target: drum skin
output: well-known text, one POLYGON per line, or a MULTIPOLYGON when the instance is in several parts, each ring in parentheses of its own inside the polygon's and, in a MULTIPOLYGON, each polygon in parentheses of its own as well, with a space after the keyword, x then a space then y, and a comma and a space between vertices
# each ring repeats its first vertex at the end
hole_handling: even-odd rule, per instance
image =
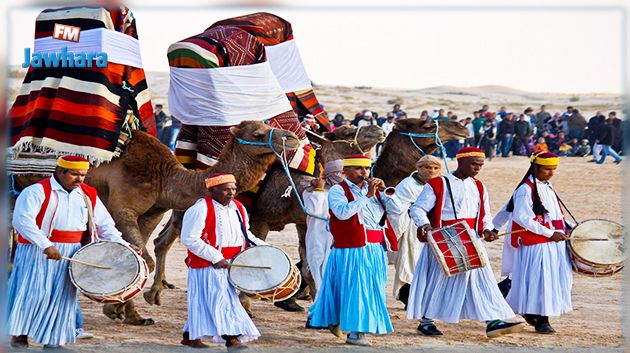
POLYGON ((288 299, 298 291, 301 283, 301 275, 289 257, 282 249, 271 246, 255 246, 246 249, 234 257, 232 264, 251 266, 258 266, 271 267, 271 269, 261 269, 237 267, 235 266, 229 268, 229 281, 235 288, 243 292, 258 298, 275 302, 288 299))
POLYGON ((448 277, 474 269, 483 267, 486 265, 479 241, 466 222, 462 221, 433 231, 427 236, 427 242, 432 253, 441 267, 445 275, 448 277))
POLYGON ((78 250, 72 258, 75 259, 103 266, 111 267, 111 269, 101 269, 70 261, 69 269, 71 282, 87 297, 97 302, 104 303, 123 303, 133 298, 142 292, 146 284, 149 273, 148 267, 144 259, 129 247, 119 243, 108 241, 99 241, 87 245, 78 250))
POLYGON ((625 255, 625 245, 624 241, 625 231, 622 225, 611 221, 599 219, 593 219, 580 223, 571 231, 568 243, 569 253, 573 267, 577 272, 594 276, 611 275, 619 271, 624 267, 625 255), (607 241, 591 241, 582 239, 607 239, 607 241))

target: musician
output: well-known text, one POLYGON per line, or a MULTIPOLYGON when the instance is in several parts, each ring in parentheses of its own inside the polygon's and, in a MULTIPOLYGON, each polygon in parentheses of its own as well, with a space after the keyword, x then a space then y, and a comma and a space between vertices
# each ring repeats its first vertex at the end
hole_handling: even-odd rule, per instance
POLYGON ((180 242, 188 249, 187 264, 189 268, 188 275, 188 318, 184 326, 181 344, 196 348, 209 347, 200 339, 210 337, 217 343, 224 343, 229 351, 247 348, 241 343, 257 339, 261 335, 241 304, 235 289, 228 280, 229 260, 251 245, 268 245, 263 241, 257 238, 249 231, 248 217, 243 205, 234 198, 236 194, 236 178, 230 174, 215 174, 205 180, 205 185, 210 190, 210 195, 200 199, 184 213, 180 242))
POLYGON ((370 158, 362 155, 344 157, 344 173, 347 179, 330 188, 328 199, 330 218, 329 226, 333 237, 333 246, 329 254, 321 288, 317 295, 314 303, 309 310, 309 319, 312 326, 319 327, 328 327, 335 336, 342 337, 342 331, 349 331, 346 344, 368 346, 372 345, 365 337, 365 333, 382 334, 392 332, 393 328, 387 310, 385 293, 387 274, 387 249, 397 251, 397 238, 387 218, 386 209, 392 204, 391 198, 379 192, 386 187, 381 179, 369 179, 371 162, 370 158))
POLYGON ((408 177, 404 179, 396 186, 395 191, 392 197, 394 201, 395 207, 390 208, 391 220, 392 224, 397 231, 399 248, 398 254, 395 265, 396 271, 394 282, 394 297, 406 305, 408 301, 409 291, 417 261, 419 257, 423 244, 417 240, 416 235, 417 227, 411 219, 408 212, 410 207, 417 199, 427 181, 442 174, 442 165, 439 159, 430 155, 425 155, 418 160, 416 164, 416 170, 408 177))
MULTIPOLYGON (((68 343, 74 343, 76 339, 76 319, 78 303, 77 292, 69 277, 69 262, 61 257, 72 257, 81 246, 81 240, 88 241, 97 233, 99 238, 128 245, 121 237, 121 233, 115 227, 115 223, 99 198, 95 189, 83 184, 90 165, 87 159, 75 156, 59 157, 53 176, 25 188, 16 200, 12 222, 14 228, 19 234, 13 268, 9 282, 8 303, 8 331, 11 336, 11 346, 23 348, 28 347, 28 337, 47 348, 58 348, 68 343), (88 218, 92 219, 95 229, 88 230, 88 218)), ((140 252, 139 248, 131 246, 135 251, 140 252)))
MULTIPOLYGON (((407 311, 407 318, 421 319, 418 331, 422 334, 431 336, 442 335, 435 325, 434 319, 456 324, 461 320, 473 320, 486 322, 486 335, 491 338, 506 334, 518 332, 524 328, 524 323, 513 323, 500 320, 516 316, 499 291, 484 247, 481 245, 483 255, 486 259, 486 266, 467 271, 448 277, 444 273, 428 246, 424 246, 417 264, 411 286, 407 311)), ((483 166, 485 155, 479 148, 467 147, 459 150, 456 156, 458 163, 457 169, 451 174, 430 180, 410 209, 410 214, 418 228, 418 239, 425 243, 429 230, 451 225, 462 220, 467 222, 475 236, 482 236, 489 241, 496 239, 496 233, 491 232, 492 222, 487 189, 482 182, 474 178, 483 166)))
POLYGON ((549 322, 549 316, 557 316, 572 311, 571 293, 572 283, 572 269, 565 241, 567 229, 565 218, 556 193, 550 181, 558 167, 559 159, 557 155, 547 152, 532 156, 530 168, 512 196, 506 208, 511 214, 511 231, 526 230, 511 235, 511 245, 516 248, 514 256, 511 276, 512 280, 512 287, 506 299, 515 312, 523 315, 527 322, 534 326, 536 332, 543 334, 555 333, 549 322))

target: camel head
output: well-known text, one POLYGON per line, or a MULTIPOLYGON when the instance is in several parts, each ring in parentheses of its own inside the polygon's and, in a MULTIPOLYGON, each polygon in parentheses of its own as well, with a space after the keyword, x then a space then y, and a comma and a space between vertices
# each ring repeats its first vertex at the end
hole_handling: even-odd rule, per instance
MULTIPOLYGON (((437 126, 436 122, 429 120, 423 121, 419 119, 412 118, 408 119, 399 120, 396 122, 392 133, 399 135, 401 133, 428 134, 434 134, 437 126)), ((467 128, 458 122, 454 121, 439 121, 439 137, 442 142, 467 138, 468 134, 467 128)), ((414 137, 414 142, 426 152, 429 154, 437 148, 436 142, 434 137, 414 137)), ((410 145, 414 145, 413 144, 408 136, 404 136, 403 140, 408 140, 410 145)))
POLYGON ((274 155, 269 142, 273 147, 278 153, 282 152, 283 148, 289 151, 296 151, 300 146, 300 142, 298 138, 293 132, 286 130, 272 127, 260 121, 243 121, 238 125, 230 128, 230 132, 234 139, 234 144, 237 144, 242 152, 252 157, 259 157, 267 155, 274 155))
POLYGON ((354 126, 349 127, 345 126, 340 127, 331 132, 324 133, 324 137, 331 142, 335 150, 339 155, 344 156, 355 154, 364 154, 368 152, 379 143, 383 142, 385 138, 385 133, 381 128, 376 125, 372 125, 364 127, 358 128, 354 126))

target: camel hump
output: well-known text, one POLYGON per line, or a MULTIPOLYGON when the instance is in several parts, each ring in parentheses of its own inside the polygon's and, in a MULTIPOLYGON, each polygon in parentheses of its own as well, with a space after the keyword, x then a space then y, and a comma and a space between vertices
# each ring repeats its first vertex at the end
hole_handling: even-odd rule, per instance
POLYGON ((137 130, 133 130, 130 141, 123 151, 118 160, 123 164, 127 172, 143 174, 147 172, 151 173, 149 169, 165 167, 164 166, 170 167, 180 164, 173 155, 168 147, 164 145, 156 138, 144 132, 137 130))

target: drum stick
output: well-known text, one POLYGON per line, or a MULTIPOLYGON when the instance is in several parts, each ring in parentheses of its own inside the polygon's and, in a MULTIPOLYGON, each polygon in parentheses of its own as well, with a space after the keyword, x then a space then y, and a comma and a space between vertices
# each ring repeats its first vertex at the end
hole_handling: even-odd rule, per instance
POLYGON ((104 266, 90 263, 86 262, 76 259, 66 257, 62 256, 61 258, 65 260, 66 260, 82 264, 84 265, 93 267, 101 269, 111 269, 111 267, 104 266))
POLYGON ((526 231, 526 229, 519 229, 521 230, 517 230, 513 231, 500 234, 497 235, 497 237, 500 237, 513 234, 526 231))
POLYGON ((261 266, 246 265, 238 264, 230 264, 231 267, 249 268, 258 269, 272 269, 271 267, 261 266))
POLYGON ((576 239, 571 239, 571 241, 607 241, 610 239, 606 238, 574 238, 576 239))

